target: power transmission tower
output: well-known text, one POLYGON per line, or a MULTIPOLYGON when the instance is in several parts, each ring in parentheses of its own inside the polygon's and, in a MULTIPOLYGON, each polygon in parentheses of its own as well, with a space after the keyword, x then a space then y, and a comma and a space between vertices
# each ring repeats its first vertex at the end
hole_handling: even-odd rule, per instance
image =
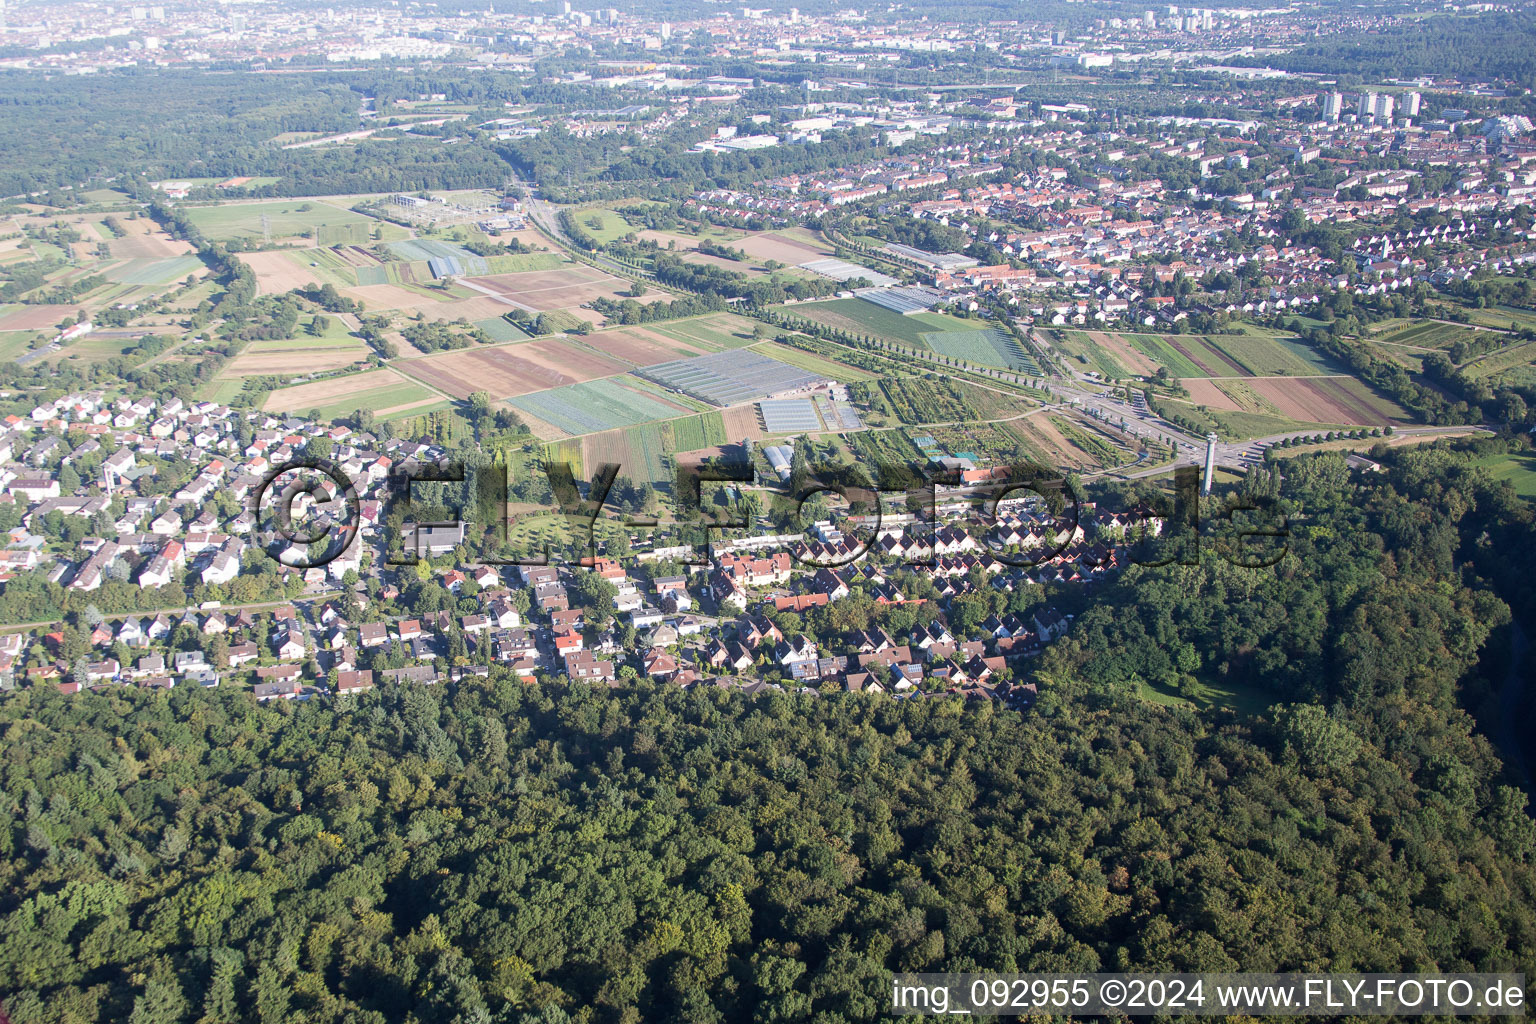
POLYGON ((264 239, 264 245, 269 245, 271 240, 270 216, 265 213, 261 215, 261 222, 264 239))

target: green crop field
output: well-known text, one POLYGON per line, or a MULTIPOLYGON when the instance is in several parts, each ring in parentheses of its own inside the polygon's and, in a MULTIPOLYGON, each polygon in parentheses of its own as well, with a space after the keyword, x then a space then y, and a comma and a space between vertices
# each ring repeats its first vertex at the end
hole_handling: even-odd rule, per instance
POLYGON ((494 342, 509 342, 528 339, 528 335, 503 317, 497 317, 474 322, 474 326, 482 330, 494 342))
POLYGON ((508 404, 573 435, 591 433, 675 416, 679 413, 676 407, 632 390, 611 379, 600 379, 508 399, 508 404))
POLYGON ((1132 376, 1113 356, 1109 351, 1099 344, 1086 332, 1072 331, 1064 331, 1058 346, 1064 353, 1091 368, 1105 377, 1120 379, 1132 376))
POLYGON ((490 274, 498 274, 539 271, 557 269, 566 264, 566 260, 558 254, 550 252, 542 253, 524 253, 493 256, 487 258, 490 274))
POLYGON ((1175 377, 1206 377, 1211 375, 1202 370, 1196 363, 1173 347, 1160 336, 1144 334, 1125 334, 1125 339, 1141 352, 1159 364, 1167 368, 1170 374, 1175 377))
POLYGON ((1418 321, 1399 327, 1388 333, 1377 336, 1373 340, 1401 345, 1408 345, 1421 348, 1445 348, 1466 335, 1469 331, 1468 327, 1434 321, 1418 321))
POLYGON ((939 354, 974 364, 1020 370, 1033 373, 1040 372, 1037 364, 1022 350, 1013 337, 1004 330, 990 327, 979 330, 951 331, 923 333, 922 338, 927 346, 939 354))
POLYGON ((967 321, 941 314, 927 312, 904 315, 855 297, 775 308, 792 316, 800 317, 860 335, 868 334, 920 348, 927 347, 924 336, 937 332, 959 331, 972 332, 979 325, 974 321, 967 321))
POLYGON ((134 286, 161 286, 181 281, 204 266, 197 256, 182 256, 163 259, 134 259, 125 261, 106 272, 105 276, 111 281, 134 286))
POLYGON ((204 234, 213 239, 259 238, 263 236, 262 215, 267 216, 273 238, 288 237, 314 231, 322 226, 352 224, 373 225, 373 220, 351 211, 313 200, 286 201, 185 208, 186 215, 204 234))
MULTIPOLYGON (((1301 342, 1287 338, 1247 334, 1202 338, 1207 347, 1219 349, 1231 358, 1240 363, 1255 376, 1305 376, 1340 372, 1328 360, 1301 342)), ((1180 337, 1180 341, 1194 340, 1180 337)))
POLYGON ((770 342, 753 347, 753 350, 786 363, 829 378, 846 382, 866 380, 875 375, 870 372, 827 359, 791 346, 770 342))
POLYGON ((1467 308, 1466 312, 1470 321, 1476 325, 1505 329, 1513 325, 1519 328, 1536 328, 1536 312, 1516 307, 1502 305, 1489 308, 1467 308))
POLYGON ((729 441, 721 414, 716 411, 662 423, 662 435, 666 450, 688 452, 725 444, 729 441))
POLYGON ((744 347, 754 342, 753 330, 756 325, 751 321, 729 313, 713 313, 705 316, 647 325, 649 329, 666 336, 684 342, 711 353, 744 347))
MULTIPOLYGON (((415 404, 441 397, 415 382, 403 381, 355 394, 318 406, 321 421, 349 416, 359 408, 370 408, 386 419, 391 418, 389 411, 398 409, 398 415, 421 415, 428 410, 428 406, 415 404), (397 407, 412 406, 408 410, 397 407)), ((312 407, 284 399, 284 391, 280 390, 272 393, 267 402, 267 408, 278 411, 307 414, 312 407)), ((444 399, 436 408, 449 403, 444 399)))
POLYGON ((1488 377, 1536 362, 1536 342, 1520 342, 1486 354, 1471 360, 1462 368, 1466 375, 1474 379, 1488 377))

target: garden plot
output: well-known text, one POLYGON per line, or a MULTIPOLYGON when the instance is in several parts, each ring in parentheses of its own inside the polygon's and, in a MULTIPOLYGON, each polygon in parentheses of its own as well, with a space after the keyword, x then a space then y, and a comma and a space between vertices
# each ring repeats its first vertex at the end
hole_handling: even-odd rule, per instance
POLYGON ((508 404, 560 429, 569 434, 578 435, 682 415, 689 410, 630 389, 617 380, 603 379, 510 398, 508 404))

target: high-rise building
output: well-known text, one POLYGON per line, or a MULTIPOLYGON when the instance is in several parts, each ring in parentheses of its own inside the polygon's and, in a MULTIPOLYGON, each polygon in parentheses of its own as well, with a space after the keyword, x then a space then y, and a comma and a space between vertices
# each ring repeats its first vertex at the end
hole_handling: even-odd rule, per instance
POLYGON ((1342 115, 1343 95, 1337 91, 1324 94, 1322 106, 1323 118, 1329 121, 1338 121, 1342 115))
POLYGON ((1377 123, 1391 123, 1396 98, 1389 94, 1380 94, 1375 98, 1372 113, 1377 123))
POLYGON ((1377 96, 1375 92, 1362 92, 1358 98, 1357 111, 1357 116, 1364 118, 1373 115, 1377 96))
POLYGON ((792 7, 789 12, 789 22, 792 24, 798 24, 800 20, 800 12, 798 8, 792 7))
POLYGON ((671 23, 663 22, 660 27, 660 36, 663 41, 670 40, 672 34, 671 23))
POLYGON ((1420 93, 1415 91, 1407 93, 1404 99, 1404 114, 1408 117, 1417 117, 1419 114, 1422 98, 1420 93))
POLYGON ((1143 23, 1146 28, 1155 28, 1156 24, 1155 14, 1149 10, 1144 12, 1143 17, 1143 23))

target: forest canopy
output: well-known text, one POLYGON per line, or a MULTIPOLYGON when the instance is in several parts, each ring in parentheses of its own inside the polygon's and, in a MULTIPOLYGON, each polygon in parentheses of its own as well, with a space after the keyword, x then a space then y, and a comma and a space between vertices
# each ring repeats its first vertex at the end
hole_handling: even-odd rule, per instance
POLYGON ((1462 705, 1478 693, 1479 649, 1509 612, 1471 570, 1478 541, 1529 528, 1529 514, 1461 453, 1442 449, 1398 455, 1391 474, 1354 478, 1337 454, 1293 460, 1278 495, 1297 517, 1297 547, 1275 571, 1241 573, 1223 562, 1143 570, 1107 587, 1037 667, 1042 697, 1028 715, 957 698, 900 701, 837 693, 748 698, 717 688, 524 686, 500 675, 451 687, 390 686, 344 703, 261 706, 236 691, 19 693, 0 707, 0 983, 12 1021, 564 1021, 855 1021, 881 1017, 890 970, 1531 970, 1536 926, 1536 825, 1462 705), (1269 691, 1270 710, 1252 717, 1145 702, 1136 687, 1170 673, 1231 673, 1269 691))

